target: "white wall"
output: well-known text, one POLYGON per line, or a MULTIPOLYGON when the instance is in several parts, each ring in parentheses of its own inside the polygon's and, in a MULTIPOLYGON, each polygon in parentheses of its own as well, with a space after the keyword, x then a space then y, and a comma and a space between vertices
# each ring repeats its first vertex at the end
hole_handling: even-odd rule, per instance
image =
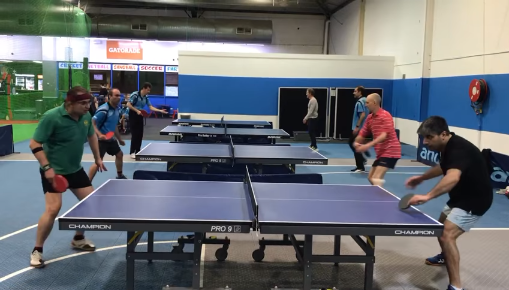
POLYGON ((329 54, 348 55, 358 55, 359 47, 359 37, 360 29, 359 25, 361 20, 361 1, 358 0, 351 3, 331 16, 330 23, 328 52, 329 54))
POLYGON ((0 60, 33 60, 42 61, 42 38, 35 36, 0 36, 0 60))
MULTIPOLYGON (((363 55, 388 56, 395 56, 395 63, 393 75, 395 79, 401 79, 404 74, 407 79, 418 78, 422 78, 426 3, 426 0, 414 0, 410 1, 404 0, 365 0, 363 43, 362 51, 363 55)), ((413 145, 417 145, 418 140, 415 132, 419 125, 417 121, 399 118, 395 118, 395 125, 400 131, 400 140, 405 143, 413 145)), ((360 6, 360 0, 355 2, 360 6)), ((358 32, 358 28, 353 30, 358 32)))
MULTIPOLYGON (((90 51, 89 39, 83 38, 59 37, 42 37, 42 48, 41 46, 42 56, 43 60, 48 61, 65 61, 82 62, 84 57, 89 57, 90 51)), ((29 45, 28 43, 23 45, 29 45)))
MULTIPOLYGON (((509 74, 509 2, 505 0, 491 0, 487 1, 467 0, 449 0, 447 1, 435 1, 433 46, 431 62, 431 77, 445 77, 478 74, 509 74)), ((453 127, 453 129, 481 148, 490 148, 495 151, 509 156, 509 135, 485 131, 480 131, 453 127)), ((503 112, 499 112, 500 118, 504 118, 503 112)))
POLYGON ((207 52, 179 51, 179 74, 192 75, 247 77, 280 78, 340 78, 391 79, 394 63, 394 57, 379 57, 373 56, 369 57, 338 55, 286 54, 265 53, 261 54, 239 53, 207 52), (312 70, 304 69, 312 66, 312 70))
MULTIPOLYGON (((314 79, 343 79, 347 78, 380 79, 392 79, 394 64, 394 57, 386 56, 387 57, 373 56, 369 57, 338 55, 288 54, 268 53, 261 54, 241 53, 204 52, 190 51, 179 51, 179 75, 217 76, 268 78, 291 78, 314 79), (313 70, 303 69, 309 67, 313 67, 313 70)), ((264 120, 273 122, 275 128, 279 127, 277 116, 243 115, 228 115, 227 119, 246 120, 264 120)), ((217 119, 222 116, 211 114, 202 114, 194 112, 179 112, 191 114, 193 118, 217 119)))
MULTIPOLYGON (((382 0, 365 0, 363 55, 395 55, 394 79, 401 79, 404 74, 407 79, 427 77, 451 77, 483 74, 509 74, 509 0, 491 0, 487 1, 473 0, 382 0)), ((348 7, 355 12, 354 4, 361 5, 359 0, 335 14, 335 17, 343 19, 344 24, 340 27, 331 28, 331 39, 340 39, 329 45, 329 53, 340 53, 357 54, 354 48, 337 45, 341 41, 349 43, 354 42, 353 35, 359 32, 359 27, 354 25, 355 19, 346 20, 348 7)), ((481 148, 488 148, 504 154, 509 154, 509 148, 505 144, 509 143, 509 135, 456 127, 451 127, 452 130, 465 137, 481 148)), ((401 141, 417 146, 416 130, 419 125, 418 121, 399 118, 395 118, 396 125, 401 131, 401 141)), ((500 108, 492 109, 491 114, 500 108)))

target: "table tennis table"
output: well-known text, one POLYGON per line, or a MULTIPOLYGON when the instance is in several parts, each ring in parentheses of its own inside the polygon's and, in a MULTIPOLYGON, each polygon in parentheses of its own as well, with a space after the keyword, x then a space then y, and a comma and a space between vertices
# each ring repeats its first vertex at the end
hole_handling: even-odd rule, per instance
POLYGON ((411 236, 436 237, 442 235, 443 225, 414 207, 404 210, 398 208, 399 198, 380 187, 364 185, 265 183, 252 182, 247 167, 244 182, 153 180, 109 180, 61 216, 58 220, 60 230, 113 231, 127 231, 126 289, 133 290, 135 278, 134 264, 136 260, 193 260, 192 289, 200 289, 200 260, 203 242, 202 237, 207 233, 241 233, 258 232, 262 234, 288 234, 293 242, 296 254, 304 272, 302 289, 307 290, 311 289, 312 262, 343 263, 365 263, 364 289, 368 290, 373 288, 375 236, 411 236), (193 253, 153 252, 154 232, 193 232, 195 236, 193 253), (333 255, 313 255, 313 235, 335 236, 333 255), (344 235, 350 235, 366 255, 340 255, 340 238, 344 235), (148 232, 148 243, 147 252, 136 252, 136 246, 144 232, 148 232), (304 235, 304 240, 298 243, 294 235, 304 235))
POLYGON ((227 126, 231 128, 272 128, 272 124, 267 121, 243 120, 225 120, 223 118, 219 120, 190 119, 177 119, 172 121, 172 124, 175 125, 189 126, 196 125, 208 126, 221 127, 227 126))
POLYGON ((258 173, 262 172, 263 165, 286 165, 294 169, 296 164, 315 165, 328 165, 328 158, 308 147, 300 146, 285 146, 241 145, 234 145, 231 140, 230 143, 210 144, 176 143, 150 143, 136 154, 136 161, 161 161, 171 163, 193 163, 233 165, 238 164, 250 164, 258 166, 258 173))
POLYGON ((291 136, 287 132, 281 129, 250 128, 228 128, 225 126, 224 128, 206 127, 201 127, 179 126, 170 125, 160 131, 160 135, 166 135, 175 136, 180 138, 187 136, 192 136, 208 138, 227 137, 227 136, 245 138, 263 138, 272 139, 274 144, 276 139, 291 136))

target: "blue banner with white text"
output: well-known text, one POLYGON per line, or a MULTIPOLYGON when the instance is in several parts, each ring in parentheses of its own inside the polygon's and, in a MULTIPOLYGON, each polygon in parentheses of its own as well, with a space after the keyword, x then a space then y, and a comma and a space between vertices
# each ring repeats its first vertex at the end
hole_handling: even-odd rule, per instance
POLYGON ((492 184, 495 189, 505 189, 509 184, 509 156, 494 152, 490 150, 490 158, 493 171, 491 175, 492 184))
POLYGON ((420 135, 419 137, 417 151, 417 161, 430 166, 433 166, 440 163, 440 152, 435 151, 431 150, 424 144, 423 143, 423 139, 420 135))

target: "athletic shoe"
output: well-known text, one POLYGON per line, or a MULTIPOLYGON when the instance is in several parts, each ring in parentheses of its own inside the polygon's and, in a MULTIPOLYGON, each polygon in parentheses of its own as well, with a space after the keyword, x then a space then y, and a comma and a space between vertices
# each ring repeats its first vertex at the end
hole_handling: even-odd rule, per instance
POLYGON ((133 159, 135 159, 136 158, 135 153, 133 153, 129 156, 133 159))
POLYGON ((451 285, 448 285, 448 288, 445 290, 467 290, 463 288, 456 288, 451 285))
POLYGON ((35 268, 41 268, 45 266, 44 261, 42 255, 43 254, 36 250, 35 250, 31 253, 30 258, 30 265, 35 268))
POLYGON ((122 175, 117 176, 116 180, 117 179, 127 179, 127 177, 126 176, 122 174, 122 175))
POLYGON ((71 244, 73 248, 78 249, 85 251, 95 251, 96 248, 94 244, 90 241, 86 239, 79 240, 75 240, 73 239, 71 243, 71 244))
POLYGON ((365 169, 364 169, 355 168, 351 170, 351 172, 358 173, 364 173, 365 171, 365 169))
POLYGON ((445 258, 443 254, 441 253, 433 257, 427 258, 425 261, 426 264, 429 265, 438 266, 445 265, 445 258))

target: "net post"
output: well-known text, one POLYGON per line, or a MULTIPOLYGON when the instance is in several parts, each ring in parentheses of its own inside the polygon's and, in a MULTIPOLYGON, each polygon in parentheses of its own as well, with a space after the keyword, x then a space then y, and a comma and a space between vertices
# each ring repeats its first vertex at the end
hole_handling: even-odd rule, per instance
POLYGON ((254 217, 253 224, 253 230, 256 231, 258 230, 258 206, 254 192, 254 189, 250 178, 248 165, 246 165, 246 175, 245 179, 247 190, 248 191, 252 209, 254 217))
POLYGON ((231 156, 232 158, 232 168, 234 167, 235 163, 235 150, 232 138, 233 137, 229 136, 230 140, 230 145, 231 151, 230 149, 232 156, 231 156))

